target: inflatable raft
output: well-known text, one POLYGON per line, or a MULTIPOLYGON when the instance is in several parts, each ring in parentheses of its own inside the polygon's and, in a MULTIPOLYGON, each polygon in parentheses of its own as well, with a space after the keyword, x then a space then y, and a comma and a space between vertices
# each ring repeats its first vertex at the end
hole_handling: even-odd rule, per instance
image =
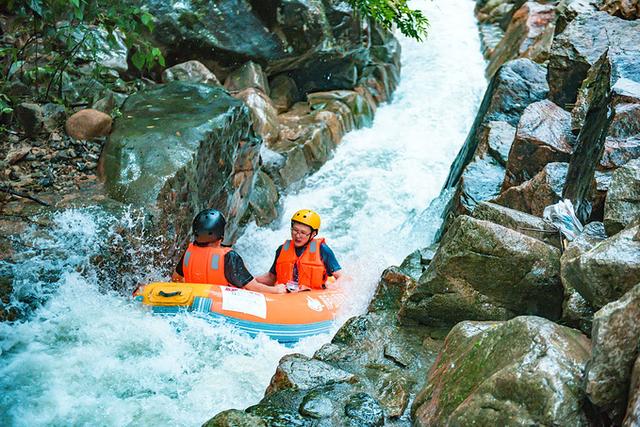
POLYGON ((172 283, 157 282, 138 287, 133 294, 135 300, 151 308, 154 313, 164 315, 173 315, 184 311, 204 314, 213 318, 221 318, 253 336, 261 332, 282 343, 293 343, 305 337, 329 332, 337 312, 344 300, 342 289, 314 290, 283 294, 264 294, 232 287, 206 284, 172 283))

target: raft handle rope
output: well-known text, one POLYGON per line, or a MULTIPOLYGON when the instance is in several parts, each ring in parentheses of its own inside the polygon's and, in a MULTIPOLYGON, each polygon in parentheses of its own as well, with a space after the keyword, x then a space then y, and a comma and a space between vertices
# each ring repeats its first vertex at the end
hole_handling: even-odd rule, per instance
POLYGON ((163 297, 171 297, 179 295, 181 295, 181 291, 178 291, 166 293, 164 291, 160 290, 158 294, 159 295, 163 297))

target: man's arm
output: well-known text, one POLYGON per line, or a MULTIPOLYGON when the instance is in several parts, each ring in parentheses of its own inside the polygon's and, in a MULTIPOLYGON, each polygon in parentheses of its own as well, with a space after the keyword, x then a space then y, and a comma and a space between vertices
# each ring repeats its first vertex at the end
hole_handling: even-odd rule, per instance
POLYGON ((276 280, 276 275, 270 272, 266 273, 262 275, 254 277, 256 281, 262 284, 271 286, 275 284, 276 280))
POLYGON ((264 293, 268 293, 281 294, 286 293, 286 287, 284 284, 280 284, 273 286, 271 286, 260 283, 255 279, 253 279, 242 288, 252 291, 264 293))
POLYGON ((183 283, 185 278, 176 271, 174 271, 172 275, 171 280, 172 282, 176 282, 183 283))

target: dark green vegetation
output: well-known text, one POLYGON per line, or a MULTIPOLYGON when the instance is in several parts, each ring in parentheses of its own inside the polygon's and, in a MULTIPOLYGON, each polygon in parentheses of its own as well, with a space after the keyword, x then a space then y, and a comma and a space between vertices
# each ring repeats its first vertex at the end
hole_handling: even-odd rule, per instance
POLYGON ((391 29, 394 25, 405 35, 420 41, 427 35, 428 21, 421 11, 411 9, 407 4, 407 0, 401 0, 395 1, 391 0, 348 0, 353 8, 358 10, 364 15, 370 17, 386 29, 391 29))

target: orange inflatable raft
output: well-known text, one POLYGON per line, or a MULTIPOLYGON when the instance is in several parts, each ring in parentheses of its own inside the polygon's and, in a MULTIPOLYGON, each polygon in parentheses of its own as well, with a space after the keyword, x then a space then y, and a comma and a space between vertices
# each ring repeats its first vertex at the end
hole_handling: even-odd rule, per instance
POLYGON ((222 318, 253 336, 263 333, 282 343, 293 343, 304 337, 329 332, 337 312, 344 300, 343 291, 338 288, 322 290, 314 290, 283 294, 264 294, 232 287, 207 284, 169 283, 158 282, 138 287, 133 294, 135 300, 152 309, 155 314, 172 315, 185 311, 204 314, 213 318, 222 318))

